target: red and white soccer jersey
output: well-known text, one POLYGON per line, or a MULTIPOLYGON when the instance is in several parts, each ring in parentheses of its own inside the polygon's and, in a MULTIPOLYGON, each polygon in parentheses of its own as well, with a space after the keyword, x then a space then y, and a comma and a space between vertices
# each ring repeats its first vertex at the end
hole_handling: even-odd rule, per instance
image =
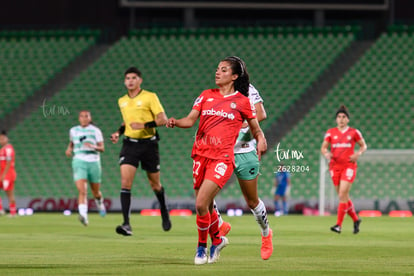
POLYGON ((343 131, 341 131, 337 128, 331 128, 326 132, 324 140, 330 143, 332 156, 330 163, 330 172, 334 185, 339 185, 340 180, 344 180, 349 182, 353 182, 356 175, 357 163, 350 160, 350 156, 354 153, 355 143, 363 139, 362 135, 359 130, 349 127, 343 131))
POLYGON ((196 156, 200 156, 212 159, 230 161, 234 163, 234 146, 244 119, 256 118, 256 111, 254 106, 250 103, 249 98, 236 91, 235 93, 229 95, 223 96, 218 89, 210 89, 202 92, 202 94, 198 97, 194 103, 193 108, 200 112, 200 120, 199 125, 192 151, 192 157, 196 156))
POLYGON ((15 152, 13 147, 11 144, 7 144, 0 149, 0 175, 2 175, 6 167, 7 161, 11 161, 11 164, 9 169, 2 184, 2 189, 7 190, 13 189, 15 178, 16 180, 15 161, 15 152))

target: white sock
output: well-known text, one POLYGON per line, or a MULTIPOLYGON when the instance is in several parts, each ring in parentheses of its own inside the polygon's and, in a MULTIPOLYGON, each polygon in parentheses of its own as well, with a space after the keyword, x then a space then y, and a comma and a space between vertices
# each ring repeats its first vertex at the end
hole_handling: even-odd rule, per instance
POLYGON ((88 206, 85 204, 79 204, 78 207, 79 214, 87 219, 88 206))
POLYGON ((259 199, 259 204, 253 209, 251 209, 251 210, 255 217, 257 222, 261 228, 262 235, 266 238, 269 234, 269 226, 267 217, 267 213, 266 208, 263 202, 259 199))
POLYGON ((219 211, 216 204, 215 200, 214 199, 213 206, 218 216, 219 222, 219 227, 223 224, 223 220, 219 211))

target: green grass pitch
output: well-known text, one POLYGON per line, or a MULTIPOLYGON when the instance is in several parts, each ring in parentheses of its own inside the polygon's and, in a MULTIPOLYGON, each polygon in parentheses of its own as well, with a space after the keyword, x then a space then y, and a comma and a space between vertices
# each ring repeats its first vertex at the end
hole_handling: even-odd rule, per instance
POLYGON ((47 214, 34 213, 34 215, 12 218, 0 217, 0 275, 190 275, 366 275, 405 275, 414 274, 414 226, 412 218, 393 218, 385 216, 377 218, 363 218, 359 235, 352 234, 352 220, 345 218, 342 234, 331 233, 329 227, 335 223, 336 217, 317 217, 293 216, 277 217, 269 216, 270 224, 274 231, 274 254, 267 262, 260 259, 261 238, 259 228, 251 214, 240 217, 225 217, 232 225, 232 229, 228 236, 230 243, 222 252, 218 263, 195 266, 193 261, 197 240, 195 217, 172 217, 173 227, 168 233, 162 230, 160 217, 144 217, 133 213, 131 222, 135 236, 125 237, 117 235, 114 230, 121 220, 121 214, 110 214, 103 218, 94 213, 90 214, 88 227, 82 226, 77 219, 77 215, 65 216, 59 213, 47 214))

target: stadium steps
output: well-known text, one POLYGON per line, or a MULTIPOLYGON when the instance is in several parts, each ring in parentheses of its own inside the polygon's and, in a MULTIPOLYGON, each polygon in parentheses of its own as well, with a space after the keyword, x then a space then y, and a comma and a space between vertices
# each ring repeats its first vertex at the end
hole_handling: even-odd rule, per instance
POLYGON ((41 108, 45 102, 47 106, 47 99, 50 98, 74 79, 79 73, 83 71, 96 61, 101 55, 107 51, 110 46, 106 45, 93 45, 76 58, 66 67, 58 73, 45 85, 39 90, 32 95, 28 97, 26 101, 21 104, 12 112, 0 119, 0 124, 2 128, 8 130, 13 128, 27 116, 37 109, 41 108))
POLYGON ((374 41, 355 41, 340 55, 337 58, 318 78, 315 83, 311 85, 301 97, 297 99, 283 115, 277 119, 265 133, 269 146, 275 145, 313 108, 330 90, 343 76, 359 59, 372 45, 374 41))
MULTIPOLYGON (((343 52, 335 60, 301 96, 276 120, 268 127, 264 130, 268 145, 268 153, 263 156, 262 165, 262 171, 266 170, 267 171, 271 170, 274 165, 270 160, 275 158, 273 150, 285 135, 301 121, 306 115, 330 90, 342 77, 359 59, 372 45, 374 41, 355 41, 343 52), (271 164, 270 167, 265 165, 271 164)), ((238 185, 236 177, 233 175, 226 187, 231 186, 231 189, 238 185)), ((263 179, 266 179, 266 187, 272 185, 271 178, 268 176, 263 179)), ((268 194, 268 192, 264 189, 258 194, 268 194)), ((259 190, 263 185, 259 186, 259 190)))

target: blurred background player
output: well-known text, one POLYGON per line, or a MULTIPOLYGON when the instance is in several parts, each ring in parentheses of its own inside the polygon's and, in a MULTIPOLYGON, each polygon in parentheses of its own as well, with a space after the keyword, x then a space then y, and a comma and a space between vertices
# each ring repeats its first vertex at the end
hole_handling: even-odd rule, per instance
MULTIPOLYGON (((258 187, 258 179, 260 164, 256 150, 256 141, 252 136, 247 122, 244 122, 240 131, 234 148, 235 162, 235 172, 242 192, 246 202, 260 227, 262 236, 261 256, 265 261, 272 255, 273 249, 273 245, 272 241, 273 233, 269 226, 266 207, 262 201, 258 196, 257 185, 258 187)), ((263 101, 257 89, 250 83, 248 95, 250 102, 256 107, 256 114, 258 122, 265 120, 267 116, 263 105, 263 101)), ((214 202, 215 209, 219 215, 219 223, 220 235, 225 236, 231 229, 231 224, 223 220, 217 208, 216 202, 214 202)), ((233 58, 242 62, 238 57, 231 57, 233 58)))
MULTIPOLYGON (((1 187, 5 192, 8 198, 9 206, 9 215, 13 218, 16 214, 16 205, 14 193, 14 184, 16 179, 15 162, 15 152, 13 146, 9 142, 7 133, 4 129, 0 134, 0 183, 1 187)), ((0 215, 4 215, 5 213, 0 197, 0 215)))
POLYGON ((71 157, 73 151, 72 167, 74 180, 79 193, 78 196, 78 203, 79 219, 82 224, 86 226, 88 225, 88 212, 87 189, 87 184, 89 183, 98 209, 101 216, 105 216, 106 212, 100 187, 102 177, 100 156, 100 152, 104 152, 104 143, 102 133, 100 129, 92 124, 92 118, 90 112, 85 110, 79 112, 79 121, 80 125, 72 127, 69 132, 70 140, 65 153, 69 157, 71 157))
POLYGON ((257 149, 259 158, 267 149, 266 140, 257 120, 254 107, 247 98, 249 86, 249 77, 244 62, 238 58, 229 57, 222 60, 216 69, 215 80, 216 84, 219 88, 206 90, 195 100, 192 111, 185 117, 181 119, 170 118, 166 127, 174 127, 187 128, 192 127, 199 117, 200 121, 192 151, 194 188, 196 196, 196 220, 198 231, 198 245, 194 261, 195 265, 217 262, 220 252, 228 243, 228 238, 219 235, 218 215, 213 206, 214 199, 218 192, 222 189, 233 173, 234 167, 234 146, 239 132, 244 120, 247 120, 253 136, 257 141, 257 149), (207 240, 209 234, 212 241, 209 256, 207 258, 207 240))
POLYGON ((161 184, 160 179, 160 161, 158 141, 159 137, 156 128, 158 126, 164 126, 167 122, 167 117, 163 107, 156 93, 141 88, 142 80, 142 72, 135 67, 129 67, 124 74, 124 84, 127 89, 127 94, 117 100, 123 119, 123 123, 119 129, 111 135, 111 142, 117 143, 120 135, 125 134, 119 160, 121 176, 121 187, 120 198, 123 217, 123 223, 116 227, 116 232, 121 235, 128 236, 132 235, 132 228, 130 224, 131 190, 136 171, 141 162, 142 169, 146 171, 149 183, 159 202, 162 220, 162 226, 164 231, 169 231, 172 225, 170 220, 169 213, 166 202, 164 188, 161 184))
POLYGON ((287 196, 288 196, 291 185, 291 181, 289 172, 286 171, 286 167, 282 164, 280 164, 278 168, 278 170, 275 174, 274 183, 274 200, 275 212, 275 216, 286 215, 288 214, 288 209, 287 196), (280 208, 279 202, 280 198, 282 201, 282 205, 283 209, 280 208))
POLYGON ((356 234, 359 232, 359 226, 361 222, 356 213, 353 203, 349 197, 349 193, 356 176, 357 168, 357 159, 367 150, 367 146, 360 131, 354 128, 348 127, 349 119, 349 111, 343 104, 336 112, 336 119, 337 127, 329 129, 326 133, 321 148, 321 152, 329 162, 329 168, 334 187, 339 197, 339 203, 337 213, 337 224, 331 227, 331 231, 341 234, 342 225, 345 215, 348 214, 352 219, 354 223, 354 228, 353 233, 356 234), (354 152, 355 142, 360 146, 358 151, 354 152), (330 145, 330 151, 327 149, 330 145))

